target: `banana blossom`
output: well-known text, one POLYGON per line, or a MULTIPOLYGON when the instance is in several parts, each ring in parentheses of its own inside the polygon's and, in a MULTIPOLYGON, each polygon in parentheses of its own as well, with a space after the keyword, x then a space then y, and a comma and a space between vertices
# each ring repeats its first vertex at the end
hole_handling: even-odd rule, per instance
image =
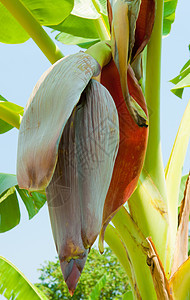
MULTIPOLYGON (((113 6, 109 5, 109 16, 112 33, 112 42, 111 47, 113 59, 109 62, 110 58, 101 64, 89 54, 81 52, 61 59, 47 70, 38 81, 28 101, 19 131, 17 162, 17 177, 19 186, 30 191, 45 189, 53 234, 63 275, 71 295, 73 294, 89 253, 90 249, 100 232, 99 248, 103 253, 103 239, 106 226, 118 210, 128 199, 136 187, 143 165, 146 149, 148 134, 148 116, 145 100, 141 88, 129 63, 136 59, 148 40, 146 27, 138 20, 148 1, 143 0, 137 11, 133 30, 135 34, 129 34, 130 30, 124 32, 124 40, 121 39, 122 32, 118 31, 117 26, 119 15, 123 10, 119 8, 124 4, 126 11, 124 23, 130 23, 129 6, 119 0, 113 6), (140 29, 140 35, 136 34, 141 26, 144 31, 144 37, 140 29), (99 76, 101 83, 93 79, 99 76), (123 50, 123 41, 125 41, 129 47, 125 45, 123 50)), ((155 2, 150 0, 149 4, 155 2)))

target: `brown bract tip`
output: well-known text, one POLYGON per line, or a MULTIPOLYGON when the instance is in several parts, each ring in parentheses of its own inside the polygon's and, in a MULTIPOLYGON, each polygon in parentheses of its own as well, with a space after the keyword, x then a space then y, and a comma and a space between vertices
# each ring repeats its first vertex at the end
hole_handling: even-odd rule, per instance
POLYGON ((87 256, 89 251, 88 248, 84 254, 83 258, 73 259, 69 260, 71 261, 66 261, 60 262, 60 264, 63 276, 69 290, 70 295, 73 296, 83 269, 86 262, 87 256))

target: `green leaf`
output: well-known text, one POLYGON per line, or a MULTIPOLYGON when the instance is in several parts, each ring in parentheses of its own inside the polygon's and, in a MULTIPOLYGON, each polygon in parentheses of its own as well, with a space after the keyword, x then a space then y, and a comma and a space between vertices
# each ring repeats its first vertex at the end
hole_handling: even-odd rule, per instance
POLYGON ((69 45, 77 45, 81 47, 86 49, 98 42, 101 40, 99 39, 91 39, 75 36, 62 32, 56 36, 56 39, 64 44, 69 45))
POLYGON ((175 84, 174 88, 171 89, 171 90, 174 94, 180 98, 182 98, 183 91, 185 87, 190 87, 190 60, 188 60, 186 64, 185 64, 181 70, 179 75, 171 80, 171 82, 175 84))
POLYGON ((75 0, 74 7, 72 11, 72 15, 74 15, 83 18, 96 19, 100 17, 99 11, 98 13, 99 7, 95 4, 95 6, 91 0, 75 0))
POLYGON ((175 19, 175 12, 177 5, 178 0, 165 0, 164 3, 164 7, 163 24, 163 35, 165 36, 169 34, 171 29, 171 25, 172 25, 175 19))
POLYGON ((58 31, 67 33, 72 35, 75 36, 86 38, 95 39, 99 39, 99 35, 98 34, 96 24, 98 23, 98 19, 90 19, 78 17, 74 15, 71 14, 70 16, 61 23, 55 26, 49 26, 49 27, 58 31))
MULTIPOLYGON (((17 180, 15 175, 10 174, 0 173, 0 195, 2 194, 9 189, 13 187, 17 184, 17 180)), ((1 199, 0 201, 1 203, 1 199)))
POLYGON ((28 211, 29 219, 32 219, 39 211, 45 203, 46 201, 46 197, 44 194, 37 192, 32 192, 30 195, 27 190, 21 189, 20 189, 17 184, 16 188, 21 198, 24 203, 27 210, 28 211))
POLYGON ((180 206, 181 202, 183 199, 184 198, 184 194, 186 183, 187 180, 189 175, 188 174, 183 176, 182 175, 180 186, 179 195, 178 202, 178 206, 180 206))
POLYGON ((31 283, 29 281, 13 264, 1 256, 0 257, 0 294, 4 296, 7 299, 12 300, 16 299, 17 300, 38 300, 42 299, 46 300, 47 298, 41 291, 39 292, 37 288, 31 283))
POLYGON ((180 124, 175 140, 168 162, 165 171, 166 185, 167 189, 168 205, 168 210, 171 223, 171 227, 173 239, 175 240, 176 233, 178 222, 178 200, 180 189, 181 178, 181 174, 183 166, 190 137, 190 124, 189 120, 190 112, 190 101, 189 101, 180 124))
POLYGON ((9 43, 14 44, 19 43, 23 43, 29 39, 30 37, 27 33, 22 27, 15 19, 8 10, 4 7, 2 3, 0 3, 0 25, 1 23, 0 32, 0 42, 5 43, 9 43))
POLYGON ((5 232, 11 229, 20 223, 20 211, 17 196, 15 190, 15 188, 11 188, 0 195, 0 197, 4 199, 0 203, 0 233, 5 232))
MULTIPOLYGON (((107 14, 107 5, 106 0, 99 0, 94 1, 88 0, 80 1, 82 0, 76 0, 74 7, 71 14, 61 23, 56 26, 49 25, 49 27, 54 29, 58 31, 66 33, 76 37, 79 37, 87 39, 99 40, 102 33, 105 34, 105 31, 108 31, 109 25, 107 14)), ((82 44, 82 47, 87 47, 88 49, 89 45, 83 45, 87 41, 80 41, 77 43, 69 37, 69 44, 82 44)), ((68 44, 66 36, 60 38, 59 35, 55 38, 63 43, 68 44)))
POLYGON ((75 4, 73 9, 72 14, 80 17, 92 19, 96 19, 100 17, 100 13, 101 14, 107 15, 107 1, 105 0, 92 0, 94 1, 88 0, 75 0, 75 4))
POLYGON ((94 45, 101 40, 94 40, 94 42, 90 42, 82 43, 77 44, 78 46, 82 48, 87 49, 94 45))
POLYGON ((1 119, 1 109, 4 116, 4 109, 12 114, 10 115, 14 117, 12 118, 20 119, 20 116, 22 116, 24 111, 24 108, 20 106, 13 103, 7 101, 4 97, 0 95, 0 134, 2 134, 10 130, 15 127, 1 119))
POLYGON ((133 296, 132 291, 127 291, 129 292, 126 292, 123 296, 122 300, 133 300, 133 296))
POLYGON ((1 173, 0 176, 0 231, 1 233, 9 230, 19 224, 20 220, 20 213, 18 201, 14 186, 17 182, 16 177, 15 175, 1 173))
POLYGON ((101 13, 105 15, 107 15, 107 1, 105 0, 97 0, 96 2, 99 7, 101 13))
POLYGON ((29 215, 29 219, 33 218, 39 211, 42 207, 46 201, 46 196, 42 193, 34 192, 29 195, 28 191, 19 188, 17 184, 17 180, 16 175, 0 173, 0 232, 4 232, 9 230, 19 224, 20 220, 20 213, 19 204, 17 196, 16 191, 17 190, 21 198, 24 203, 29 215))
MULTIPOLYGON (((190 58, 185 64, 183 67, 180 72, 181 72, 187 69, 190 65, 190 58)), ((189 46, 190 46, 190 45, 189 44, 189 46)))
MULTIPOLYGON (((61 23, 64 19, 68 17, 73 8, 74 0, 57 0, 53 1, 49 0, 39 0, 35 1, 29 0, 22 0, 22 2, 25 6, 39 22, 42 25, 53 25, 61 23)), ((29 39, 30 37, 25 31, 22 27, 2 4, 0 2, 0 25, 1 23, 0 32, 0 41, 4 43, 12 43, 10 44, 18 43, 22 43, 29 39)))
POLYGON ((105 286, 106 282, 106 275, 103 275, 96 284, 93 289, 89 297, 89 300, 94 300, 99 299, 100 294, 103 287, 105 286))

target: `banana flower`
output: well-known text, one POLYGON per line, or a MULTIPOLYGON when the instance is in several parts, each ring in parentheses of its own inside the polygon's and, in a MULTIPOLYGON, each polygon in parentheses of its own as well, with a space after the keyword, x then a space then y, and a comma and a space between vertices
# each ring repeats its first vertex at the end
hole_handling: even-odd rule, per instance
MULTIPOLYGON (((148 129, 147 125, 148 117, 145 100, 141 88, 129 63, 139 55, 145 45, 143 36, 140 43, 137 35, 129 35, 130 30, 124 32, 130 47, 124 47, 117 28, 118 16, 123 11, 117 6, 109 7, 112 32, 112 42, 111 46, 113 59, 109 58, 102 62, 87 53, 81 52, 61 59, 47 70, 38 81, 28 101, 19 131, 17 162, 17 178, 19 187, 32 191, 37 190, 46 192, 51 225, 63 275, 72 296, 86 261, 87 256, 96 238, 100 232, 99 248, 103 253, 103 237, 107 225, 117 211, 128 199, 136 187, 143 165, 146 149, 148 134, 148 129), (100 81, 92 79, 99 75, 100 81)), ((141 8, 145 4, 147 0, 142 0, 141 8)), ((141 16, 140 7, 137 15, 141 16)), ((126 12, 126 23, 129 17, 126 12)), ((127 10, 128 5, 123 4, 127 10)), ((137 17, 135 24, 139 22, 137 17)))
POLYGON ((90 79, 101 71, 99 63, 87 53, 76 53, 60 60, 45 72, 37 83, 27 104, 22 122, 20 127, 18 144, 17 177, 19 186, 30 191, 46 189, 49 212, 53 234, 62 269, 63 275, 71 293, 73 293, 85 263, 90 248, 100 231, 101 227, 104 202, 109 186, 118 149, 119 139, 119 131, 118 114, 113 100, 109 92, 98 81, 90 79))

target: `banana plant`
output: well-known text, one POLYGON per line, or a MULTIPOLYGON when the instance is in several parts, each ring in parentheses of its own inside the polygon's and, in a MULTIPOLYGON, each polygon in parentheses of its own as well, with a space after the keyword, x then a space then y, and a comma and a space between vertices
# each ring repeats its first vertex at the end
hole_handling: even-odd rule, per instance
MULTIPOLYGON (((39 0, 32 3, 26 0, 0 0, 0 10, 6 29, 6 35, 3 27, 0 31, 0 41, 7 43, 21 43, 31 37, 53 65, 39 79, 28 101, 24 110, 2 99, 0 103, 0 129, 2 134, 14 127, 19 129, 17 165, 17 180, 9 175, 3 174, 3 186, 0 201, 1 220, 5 219, 7 207, 11 206, 10 196, 15 195, 15 186, 22 198, 22 191, 27 194, 30 202, 34 195, 47 200, 52 230, 64 279, 71 295, 73 295, 91 247, 99 234, 99 251, 104 252, 104 239, 115 253, 128 276, 134 299, 188 299, 190 292, 190 258, 188 258, 188 230, 190 207, 190 175, 181 182, 181 173, 190 136, 190 103, 188 104, 180 125, 168 163, 164 171, 160 142, 160 72, 162 35, 168 35, 175 16, 176 1, 148 0, 126 1, 122 0, 104 1, 54 1, 51 5, 39 0), (88 50, 65 57, 47 34, 42 25, 47 26, 59 32, 56 39, 66 44, 76 44, 88 50), (180 192, 180 185, 184 193, 178 211, 178 200, 180 192)), ((177 91, 189 85, 189 63, 181 70, 182 74, 173 80, 177 91), (182 75, 185 80, 181 81, 182 75)), ((15 224, 5 227, 3 231, 11 229, 15 224)))

